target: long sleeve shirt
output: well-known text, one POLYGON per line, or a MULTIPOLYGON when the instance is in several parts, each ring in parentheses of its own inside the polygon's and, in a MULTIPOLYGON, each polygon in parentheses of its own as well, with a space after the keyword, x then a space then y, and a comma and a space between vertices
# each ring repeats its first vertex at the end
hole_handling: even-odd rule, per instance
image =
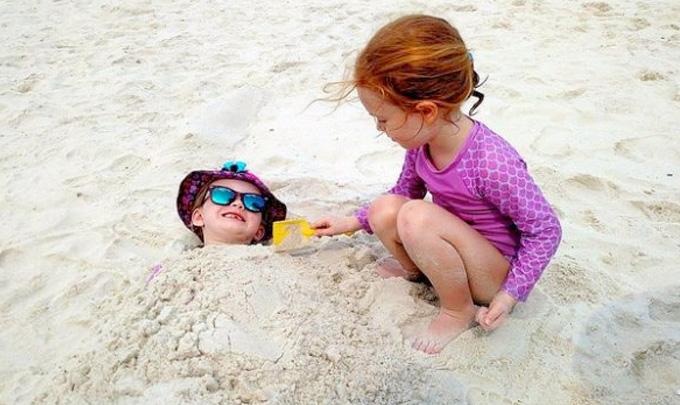
MULTIPOLYGON (((454 161, 441 170, 437 170, 428 157, 426 146, 407 151, 401 174, 396 184, 388 193, 400 195, 412 199, 421 199, 430 191, 433 202, 462 219, 492 243, 510 262, 510 270, 501 288, 520 301, 524 302, 558 248, 561 238, 561 227, 557 216, 528 172, 526 164, 517 151, 506 141, 483 124, 475 121, 470 133, 454 161)), ((368 206, 364 206, 354 214, 367 232, 372 232, 368 219, 368 206)))

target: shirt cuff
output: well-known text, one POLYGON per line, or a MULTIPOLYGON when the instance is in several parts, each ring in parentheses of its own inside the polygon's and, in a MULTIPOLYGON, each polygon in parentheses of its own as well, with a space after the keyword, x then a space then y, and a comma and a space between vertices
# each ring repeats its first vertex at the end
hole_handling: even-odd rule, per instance
POLYGON ((369 205, 365 205, 356 211, 354 215, 357 219, 361 225, 362 227, 367 233, 372 234, 373 232, 368 220, 368 215, 369 205))

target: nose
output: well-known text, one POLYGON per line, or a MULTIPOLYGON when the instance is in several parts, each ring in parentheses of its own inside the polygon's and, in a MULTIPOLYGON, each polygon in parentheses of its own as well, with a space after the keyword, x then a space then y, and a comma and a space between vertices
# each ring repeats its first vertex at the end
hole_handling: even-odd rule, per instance
POLYGON ((384 123, 381 123, 379 119, 377 117, 373 117, 374 121, 375 119, 376 129, 380 132, 385 132, 384 123))
POLYGON ((232 206, 243 209, 242 195, 239 193, 238 193, 235 198, 230 205, 231 206, 232 206))
POLYGON ((384 124, 380 123, 381 122, 376 122, 376 129, 380 132, 384 133, 385 132, 385 128, 384 124))

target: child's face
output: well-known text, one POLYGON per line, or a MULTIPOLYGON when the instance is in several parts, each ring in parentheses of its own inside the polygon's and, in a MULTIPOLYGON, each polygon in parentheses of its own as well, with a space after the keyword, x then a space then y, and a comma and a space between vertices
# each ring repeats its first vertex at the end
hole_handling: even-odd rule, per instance
MULTIPOLYGON (((226 206, 218 205, 212 202, 209 191, 206 195, 204 203, 192 213, 192 221, 194 225, 202 228, 205 245, 214 244, 247 244, 261 240, 265 232, 262 222, 262 213, 245 210, 241 195, 237 196, 235 200, 226 206)), ((244 181, 227 179, 223 179, 212 182, 209 187, 221 186, 229 188, 241 194, 246 193, 260 194, 259 189, 252 184, 244 181)))
POLYGON ((383 98, 377 92, 364 88, 360 87, 356 90, 363 105, 370 115, 376 119, 378 130, 385 133, 394 141, 406 149, 413 149, 421 146, 431 140, 433 136, 431 125, 427 124, 421 115, 416 113, 408 113, 383 98))

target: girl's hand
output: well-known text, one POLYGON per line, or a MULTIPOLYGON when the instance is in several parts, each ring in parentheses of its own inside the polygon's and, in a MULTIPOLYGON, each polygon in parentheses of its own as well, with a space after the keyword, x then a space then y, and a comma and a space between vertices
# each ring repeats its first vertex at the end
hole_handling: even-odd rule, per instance
POLYGON ((510 295, 506 292, 501 290, 493 298, 488 308, 486 307, 480 307, 476 315, 476 320, 483 329, 488 332, 497 328, 502 324, 509 313, 510 313, 517 301, 510 295))
POLYGON ((356 231, 360 229, 361 225, 356 217, 352 216, 346 217, 325 217, 319 219, 310 225, 316 232, 316 236, 331 236, 356 231))

